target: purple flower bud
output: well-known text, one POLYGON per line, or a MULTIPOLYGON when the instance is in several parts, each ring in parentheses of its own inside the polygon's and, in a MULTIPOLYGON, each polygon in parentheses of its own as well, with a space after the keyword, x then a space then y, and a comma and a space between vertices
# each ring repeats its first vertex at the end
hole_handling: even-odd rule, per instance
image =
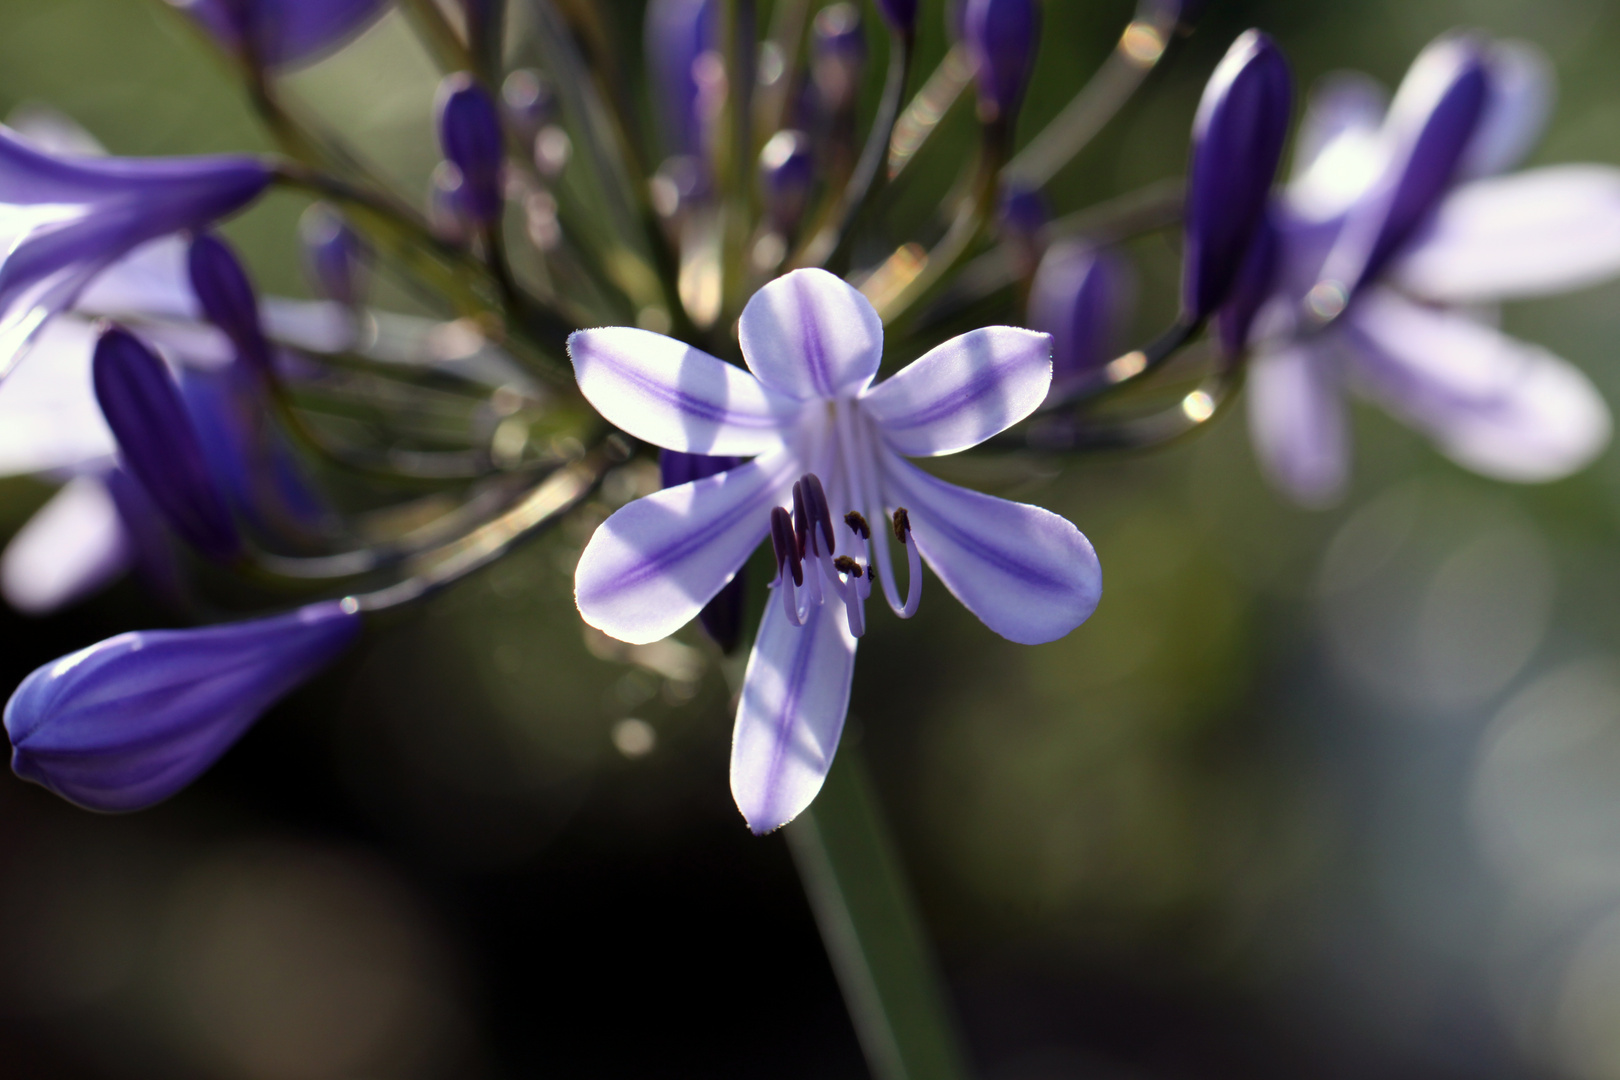
POLYGON ((1052 244, 1042 259, 1033 279, 1028 307, 1029 326, 1053 337, 1053 393, 1058 393, 1085 376, 1095 372, 1112 359, 1131 305, 1133 289, 1125 265, 1114 255, 1074 240, 1052 244))
POLYGON ((516 69, 508 75, 502 85, 502 107, 508 122, 525 143, 532 143, 542 129, 555 120, 557 111, 555 95, 552 89, 534 69, 516 69))
POLYGON ((1271 294, 1277 267, 1279 242, 1277 230, 1268 213, 1264 215, 1252 241, 1237 278, 1224 304, 1215 314, 1215 327, 1223 349, 1231 356, 1238 355, 1247 343, 1253 321, 1271 294))
POLYGON ((174 0, 180 8, 202 25, 224 47, 267 66, 290 66, 313 61, 343 45, 375 21, 390 5, 389 0, 174 0))
POLYGON ((460 168, 448 161, 440 161, 431 175, 428 202, 428 216, 432 231, 441 239, 452 244, 465 244, 471 239, 475 225, 465 206, 465 184, 460 168))
MULTIPOLYGON (((727 653, 734 651, 740 643, 743 629, 746 596, 744 575, 739 573, 730 580, 700 612, 700 623, 709 637, 727 653)), ((690 454, 665 449, 660 452, 660 467, 662 487, 667 488, 712 476, 742 464, 742 458, 690 454)))
POLYGON ((1031 76, 1039 42, 1040 10, 1036 0, 968 0, 962 13, 961 34, 975 71, 981 120, 1010 124, 1019 106, 1031 76))
POLYGON ((273 175, 267 162, 248 156, 158 159, 59 157, 45 153, 0 127, 0 216, 5 218, 9 246, 0 260, 0 375, 7 371, 19 353, 50 317, 72 304, 98 274, 147 241, 182 230, 203 228, 245 206, 263 192, 273 175))
POLYGON ((500 170, 504 159, 504 138, 497 109, 489 96, 471 76, 464 72, 450 75, 440 84, 437 110, 440 142, 445 159, 456 166, 462 177, 461 201, 464 212, 476 223, 487 226, 499 219, 504 203, 500 170))
POLYGON ((804 132, 783 129, 774 134, 761 151, 759 162, 759 173, 764 206, 773 225, 784 233, 796 224, 806 207, 815 179, 815 172, 811 141, 804 132))
POLYGON ((1223 302, 1232 287, 1262 217, 1280 158, 1291 110, 1291 77, 1284 57, 1267 35, 1250 29, 1235 40, 1207 83, 1194 121, 1185 213, 1182 296, 1183 316, 1197 321, 1208 317, 1223 302))
POLYGON ((140 809, 171 796, 207 769, 276 701, 323 668, 350 645, 360 629, 360 617, 341 602, 323 602, 280 616, 188 630, 136 631, 119 635, 40 667, 23 680, 5 707, 4 723, 13 746, 13 772, 81 806, 111 812, 140 809))
POLYGON ((703 124, 698 103, 700 89, 693 69, 699 57, 720 47, 718 8, 714 0, 651 0, 646 9, 644 46, 654 107, 660 120, 666 147, 670 155, 703 155, 703 124))
POLYGON ((917 0, 876 0, 877 6, 885 19, 895 31, 904 36, 909 36, 914 33, 917 21, 918 5, 917 0))
POLYGON ((117 440, 124 465, 141 484, 154 504, 163 512, 176 533, 209 558, 224 562, 241 552, 241 540, 211 472, 180 392, 164 363, 131 332, 112 325, 102 332, 93 355, 93 379, 96 396, 107 422, 117 440))
POLYGON ((361 305, 364 289, 366 250, 362 241, 343 215, 328 203, 314 203, 300 217, 299 228, 306 271, 317 293, 350 308, 361 305))
POLYGON ((1011 182, 1004 185, 1000 193, 998 216, 1004 230, 1016 237, 1027 240, 1035 237, 1050 219, 1050 207, 1042 191, 1037 187, 1030 187, 1017 182, 1011 182))
POLYGON ((261 370, 267 370, 271 360, 270 347, 260 321, 257 295, 245 269, 228 244, 215 235, 204 233, 195 237, 188 250, 187 265, 190 283, 205 317, 223 332, 243 359, 261 370))
POLYGON ((1466 35, 1445 36, 1428 46, 1413 63, 1392 101, 1386 125, 1393 147, 1390 164, 1373 191, 1353 209, 1322 272, 1322 280, 1335 282, 1347 298, 1361 283, 1378 274, 1404 243, 1425 223, 1447 189, 1452 185, 1483 117, 1490 90, 1487 55, 1479 42, 1466 35))
POLYGON ((858 9, 852 3, 842 2, 823 8, 813 20, 811 46, 811 74, 825 110, 831 114, 839 114, 853 108, 859 92, 866 59, 866 43, 858 9))

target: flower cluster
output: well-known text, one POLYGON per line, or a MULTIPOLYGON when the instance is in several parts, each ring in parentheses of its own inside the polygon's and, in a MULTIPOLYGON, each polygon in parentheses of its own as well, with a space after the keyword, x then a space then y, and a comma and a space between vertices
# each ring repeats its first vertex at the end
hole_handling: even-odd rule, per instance
POLYGON ((609 474, 659 452, 663 487, 608 514, 580 555, 574 587, 583 622, 627 643, 654 643, 696 619, 724 652, 753 637, 735 716, 730 787, 749 828, 773 831, 808 808, 831 767, 849 705, 856 642, 874 627, 875 593, 902 619, 917 615, 929 573, 998 636, 1028 645, 1061 639, 1090 617, 1103 592, 1098 556, 1075 525, 1048 510, 951 485, 908 459, 1009 450, 1060 457, 1116 445, 1153 446, 1213 420, 1244 382, 1260 467, 1291 498, 1320 504, 1341 492, 1348 473, 1343 391, 1366 395, 1425 433, 1455 462, 1505 480, 1550 480, 1584 466, 1608 441, 1609 410, 1574 366, 1495 331, 1482 305, 1579 286, 1620 272, 1620 171, 1569 165, 1500 176, 1528 150, 1551 94, 1547 66, 1528 46, 1450 34, 1424 50, 1388 106, 1370 81, 1340 76, 1313 91, 1295 142, 1293 179, 1274 190, 1295 97, 1287 60, 1264 32, 1242 33, 1213 70, 1192 118, 1186 179, 1054 218, 1042 191, 1191 29, 1192 4, 1144 0, 1095 78, 1039 132, 1018 125, 1043 34, 1038 0, 950 3, 950 48, 930 73, 920 70, 917 3, 792 5, 762 34, 751 3, 651 0, 646 10, 644 83, 655 131, 571 5, 533 0, 520 27, 496 3, 410 4, 411 23, 444 70, 434 106, 438 163, 413 194, 383 181, 334 133, 284 107, 282 78, 396 14, 385 0, 188 0, 178 14, 234 64, 279 153, 165 160, 110 158, 65 119, 37 112, 0 131, 0 469, 60 478, 62 490, 15 536, 0 563, 4 596, 25 612, 54 611, 135 566, 164 604, 188 613, 228 574, 245 617, 194 629, 126 633, 39 668, 17 689, 4 713, 18 774, 96 810, 130 810, 169 796, 207 768, 274 702, 346 651, 369 613, 405 607, 479 569, 589 501, 609 474), (299 235, 316 301, 264 297, 217 226, 274 186, 309 200, 299 235), (1183 275, 1175 320, 1140 348, 1124 350, 1135 288, 1128 241, 1165 230, 1179 233, 1183 275), (936 217, 918 225, 890 212, 909 184, 942 169, 958 175, 936 217), (371 275, 387 275, 438 306, 432 318, 368 306, 371 275), (977 149, 965 157, 934 135, 955 111, 977 124, 977 149), (747 565, 769 554, 768 589, 749 596, 747 565), (917 358, 882 378, 886 355, 917 358))

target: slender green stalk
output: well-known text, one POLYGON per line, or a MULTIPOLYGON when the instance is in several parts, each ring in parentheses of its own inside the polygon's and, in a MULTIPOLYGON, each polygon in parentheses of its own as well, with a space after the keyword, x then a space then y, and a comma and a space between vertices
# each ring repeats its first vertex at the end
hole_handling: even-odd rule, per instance
POLYGON ((816 802, 784 831, 859 1038, 875 1080, 966 1080, 968 1073, 934 963, 892 841, 883 822, 857 745, 842 746, 816 802))

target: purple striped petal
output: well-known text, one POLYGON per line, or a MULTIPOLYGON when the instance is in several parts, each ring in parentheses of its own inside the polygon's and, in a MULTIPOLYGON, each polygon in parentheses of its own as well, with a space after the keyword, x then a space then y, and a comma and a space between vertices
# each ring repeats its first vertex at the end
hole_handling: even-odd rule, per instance
POLYGON ((826 399, 864 389, 879 369, 883 343, 883 326, 875 310, 861 293, 833 274, 817 269, 799 269, 766 284, 748 301, 740 320, 740 343, 749 367, 767 387, 799 400, 826 399))
POLYGON ((361 619, 337 602, 325 602, 272 618, 186 630, 129 632, 104 641, 39 668, 24 679, 5 707, 4 724, 13 746, 12 767, 17 774, 87 808, 105 811, 136 810, 171 796, 208 768, 277 700, 330 662, 356 638, 361 619))
POLYGON ((1492 42, 1487 51, 1490 91, 1486 109, 1466 156, 1461 173, 1471 177, 1494 175, 1518 164, 1531 150, 1543 131, 1555 97, 1555 75, 1551 61, 1543 51, 1530 41, 1492 42))
POLYGON ((390 0, 178 0, 177 5, 198 21, 224 47, 234 52, 249 50, 258 61, 269 66, 290 66, 314 61, 343 45, 375 21, 390 5, 390 0))
POLYGON ((884 491, 890 507, 906 507, 919 553, 954 596, 996 633, 1019 644, 1039 644, 1061 638, 1084 622, 1093 612, 1101 596, 1101 569, 1089 540, 1069 521, 1042 508, 985 495, 938 480, 893 454, 883 454, 884 491))
POLYGON ((30 615, 48 614, 89 595, 123 573, 132 564, 131 546, 112 498, 99 478, 85 474, 71 480, 21 527, 0 556, 0 590, 11 607, 30 615))
POLYGON ((847 713, 856 647, 839 604, 814 607, 802 627, 791 626, 779 603, 769 603, 746 672, 735 725, 730 769, 732 796, 754 834, 765 834, 786 824, 804 810, 819 792, 832 761, 847 713))
POLYGON ((1358 385, 1392 412, 1427 433, 1442 452, 1465 467, 1499 480, 1541 483, 1568 475, 1590 464, 1608 443, 1613 423, 1606 403, 1585 375, 1561 358, 1461 315, 1414 304, 1384 289, 1363 296, 1351 313, 1350 330, 1358 385))
POLYGON ((1340 375, 1327 343, 1318 338, 1309 343, 1297 343, 1282 349, 1258 353, 1251 361, 1246 392, 1251 441, 1263 474, 1273 486, 1303 506, 1317 507, 1333 503, 1342 493, 1348 476, 1350 455, 1340 375))
POLYGON ((669 488, 629 503, 610 516, 594 533, 576 568, 576 602, 585 621, 619 640, 640 644, 663 639, 692 619, 735 574, 767 534, 770 507, 783 503, 795 475, 796 458, 784 449, 718 475, 669 488))
POLYGON ((716 456, 754 456, 781 447, 784 429, 799 410, 799 404, 767 387, 747 372, 674 339, 635 328, 611 327, 579 331, 570 336, 567 346, 582 394, 606 419, 637 438, 667 449, 716 456))
POLYGON ((1044 333, 1004 326, 980 328, 942 343, 861 397, 862 410, 875 422, 890 447, 908 456, 931 456, 955 453, 973 446, 1017 423, 1036 409, 1045 398, 1052 378, 1052 336, 1044 333))
POLYGON ((1470 183, 1452 192, 1441 205, 1432 226, 1392 270, 1394 280, 1406 290, 1442 303, 1476 303, 1562 292, 1599 282, 1620 273, 1620 167, 1576 164, 1545 168, 1470 183))

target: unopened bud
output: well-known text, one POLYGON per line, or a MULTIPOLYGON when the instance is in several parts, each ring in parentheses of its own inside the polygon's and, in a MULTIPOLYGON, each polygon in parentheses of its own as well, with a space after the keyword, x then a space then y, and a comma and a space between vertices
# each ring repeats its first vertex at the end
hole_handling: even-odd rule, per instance
POLYGON ((463 72, 450 75, 441 83, 437 108, 440 143, 444 158, 460 171, 462 182, 460 200, 464 214, 479 225, 489 225, 499 219, 503 206, 501 169, 504 158, 504 139, 497 110, 489 96, 471 76, 463 72))

